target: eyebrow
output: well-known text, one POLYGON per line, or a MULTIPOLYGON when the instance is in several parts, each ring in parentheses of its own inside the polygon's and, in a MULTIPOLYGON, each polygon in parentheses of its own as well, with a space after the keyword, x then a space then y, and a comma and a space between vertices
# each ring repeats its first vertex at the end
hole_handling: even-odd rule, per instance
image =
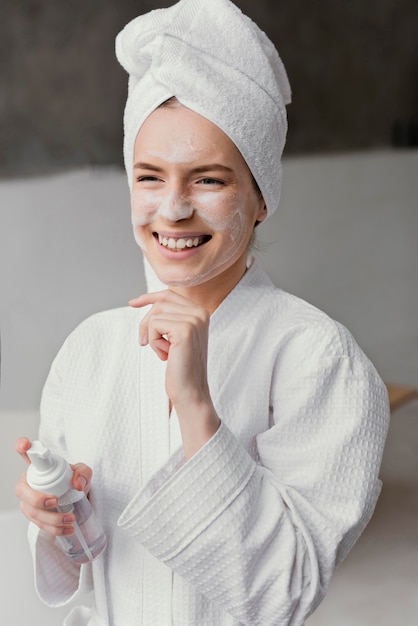
POLYGON ((162 171, 162 168, 155 166, 155 165, 143 162, 139 162, 134 165, 134 169, 143 169, 155 171, 162 171))
MULTIPOLYGON (((227 173, 232 173, 233 171, 232 169, 226 166, 219 164, 215 163, 213 164, 206 164, 192 169, 192 173, 200 173, 210 171, 223 171, 227 173)), ((134 165, 134 169, 141 169, 153 171, 157 172, 161 172, 163 168, 156 166, 156 165, 144 162, 138 162, 134 165)))
POLYGON ((227 173, 231 173, 233 172, 232 168, 219 164, 213 163, 215 164, 208 164, 193 168, 193 172, 198 173, 209 171, 223 171, 227 173))

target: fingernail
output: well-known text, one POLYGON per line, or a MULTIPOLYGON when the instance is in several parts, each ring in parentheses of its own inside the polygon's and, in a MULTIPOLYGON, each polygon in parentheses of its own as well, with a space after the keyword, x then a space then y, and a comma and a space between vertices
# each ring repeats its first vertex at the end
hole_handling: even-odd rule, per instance
POLYGON ((63 523, 66 524, 72 524, 75 520, 74 516, 70 515, 65 515, 63 518, 63 523))
POLYGON ((83 490, 84 490, 87 485, 87 480, 84 476, 80 476, 79 475, 78 480, 81 485, 83 490))
POLYGON ((148 338, 147 329, 144 329, 140 328, 139 338, 139 342, 141 346, 146 346, 148 342, 148 338))
POLYGON ((55 508, 57 504, 57 502, 56 500, 52 498, 53 499, 46 499, 44 503, 45 508, 55 508))
POLYGON ((63 535, 70 535, 74 534, 74 529, 72 528, 64 528, 63 531, 63 535))

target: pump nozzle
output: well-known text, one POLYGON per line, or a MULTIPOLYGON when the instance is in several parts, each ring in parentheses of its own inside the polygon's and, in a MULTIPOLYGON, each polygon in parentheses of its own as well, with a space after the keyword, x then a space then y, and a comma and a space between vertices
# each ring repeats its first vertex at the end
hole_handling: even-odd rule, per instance
POLYGON ((34 441, 27 453, 31 463, 28 469, 27 474, 28 484, 34 489, 38 491, 42 491, 59 497, 71 487, 72 471, 67 462, 61 457, 52 453, 39 441, 34 441))
POLYGON ((26 452, 29 458, 35 467, 38 472, 46 472, 51 470, 55 468, 56 464, 53 458, 49 449, 45 447, 40 441, 36 440, 37 441, 32 442, 31 448, 26 452))

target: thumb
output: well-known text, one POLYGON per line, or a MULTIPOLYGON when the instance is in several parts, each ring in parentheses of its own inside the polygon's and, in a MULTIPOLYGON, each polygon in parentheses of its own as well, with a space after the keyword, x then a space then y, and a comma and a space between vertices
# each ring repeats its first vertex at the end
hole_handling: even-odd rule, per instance
POLYGON ((27 452, 31 447, 31 442, 28 438, 24 437, 22 437, 17 440, 15 444, 15 450, 28 465, 30 464, 30 460, 27 454, 27 452))

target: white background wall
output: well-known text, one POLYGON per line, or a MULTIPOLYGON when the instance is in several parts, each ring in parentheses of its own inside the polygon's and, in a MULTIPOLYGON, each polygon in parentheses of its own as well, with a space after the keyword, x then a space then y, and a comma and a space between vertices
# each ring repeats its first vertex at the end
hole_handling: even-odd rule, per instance
MULTIPOLYGON (((312 302, 349 327, 386 380, 418 385, 418 152, 412 150, 285 158, 284 185, 280 211, 259 228, 260 256, 276 284, 312 302)), ((35 436, 38 420, 37 411, 42 385, 52 359, 68 332, 87 315, 105 308, 125 305, 129 298, 142 292, 144 285, 141 256, 131 234, 128 192, 124 172, 112 169, 73 172, 53 177, 6 181, 0 182, 0 324, 2 340, 2 386, 0 394, 0 509, 15 507, 13 484, 23 466, 13 451, 14 439, 20 435, 35 436)))

